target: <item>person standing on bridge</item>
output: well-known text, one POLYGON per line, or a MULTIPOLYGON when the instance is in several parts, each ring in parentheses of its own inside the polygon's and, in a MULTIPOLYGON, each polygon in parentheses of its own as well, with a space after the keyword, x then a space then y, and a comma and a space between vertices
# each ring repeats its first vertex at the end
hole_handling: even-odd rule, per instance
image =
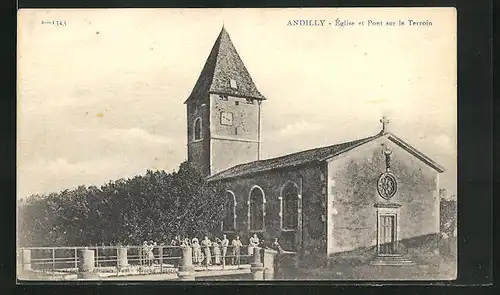
POLYGON ((210 266, 212 264, 211 261, 211 253, 210 248, 212 244, 208 237, 209 236, 205 236, 201 243, 202 248, 203 247, 205 258, 205 262, 206 266, 210 266))
POLYGON ((142 246, 139 250, 140 260, 141 265, 145 265, 147 264, 148 242, 146 241, 144 241, 142 246))
POLYGON ((155 257, 153 251, 156 246, 156 242, 154 242, 151 240, 148 245, 147 248, 147 253, 148 265, 151 266, 154 264, 155 257))
POLYGON ((249 241, 248 252, 249 255, 253 255, 253 249, 257 247, 259 247, 259 239, 257 235, 258 234, 253 234, 249 241))
POLYGON ((171 241, 170 245, 173 246, 178 246, 180 245, 179 241, 180 242, 179 236, 177 236, 171 241))
POLYGON ((227 238, 226 234, 223 234, 223 238, 221 242, 222 250, 222 262, 224 267, 226 263, 227 249, 227 248, 229 244, 229 240, 227 238))
POLYGON ((242 246, 241 240, 240 240, 239 236, 236 236, 235 239, 232 240, 233 254, 232 262, 233 266, 235 263, 235 259, 236 257, 236 262, 239 266, 240 262, 240 249, 242 246))
POLYGON ((215 262, 216 265, 220 265, 221 252, 219 246, 220 242, 221 242, 219 238, 216 237, 214 242, 212 244, 214 256, 215 262))
POLYGON ((272 249, 278 251, 280 254, 284 252, 284 251, 278 241, 278 238, 275 238, 271 246, 272 249))
POLYGON ((201 258, 202 256, 201 248, 199 242, 197 238, 196 237, 192 239, 193 254, 194 262, 198 264, 201 264, 202 260, 201 258))

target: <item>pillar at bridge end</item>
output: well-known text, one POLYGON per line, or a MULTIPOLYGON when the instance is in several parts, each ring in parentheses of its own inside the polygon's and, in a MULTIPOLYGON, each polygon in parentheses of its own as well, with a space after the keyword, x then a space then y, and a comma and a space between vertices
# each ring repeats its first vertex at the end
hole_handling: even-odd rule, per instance
POLYGON ((252 273, 253 277, 253 280, 263 280, 264 278, 264 266, 262 262, 261 261, 261 256, 260 254, 262 250, 261 248, 255 247, 253 250, 253 262, 251 263, 251 267, 250 269, 252 273))
POLYGON ((21 254, 22 254, 21 260, 22 258, 22 271, 30 271, 32 270, 31 259, 31 250, 27 249, 23 249, 21 254))
POLYGON ((117 248, 117 266, 118 270, 120 270, 127 267, 128 266, 128 262, 127 249, 126 247, 119 247, 121 248, 117 248))
POLYGON ((263 251, 263 255, 264 275, 264 279, 267 280, 273 280, 274 278, 275 264, 276 255, 279 253, 277 251, 268 249, 264 249, 263 251))
POLYGON ((95 256, 94 250, 82 249, 83 250, 79 250, 78 255, 79 253, 78 273, 77 278, 86 279, 90 279, 97 278, 97 276, 94 271, 95 271, 95 256))
POLYGON ((194 281, 195 279, 195 272, 192 259, 192 248, 189 246, 187 246, 182 249, 182 259, 178 269, 178 274, 179 280, 184 281, 194 281))

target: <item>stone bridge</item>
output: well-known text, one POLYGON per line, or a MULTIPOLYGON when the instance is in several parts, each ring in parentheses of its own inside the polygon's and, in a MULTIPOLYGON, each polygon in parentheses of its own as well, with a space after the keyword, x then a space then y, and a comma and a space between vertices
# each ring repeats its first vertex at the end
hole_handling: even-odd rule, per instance
POLYGON ((35 247, 18 249, 17 263, 19 280, 93 280, 97 281, 108 280, 135 280, 139 281, 148 280, 166 280, 191 281, 207 277, 221 279, 240 276, 253 280, 275 280, 275 272, 282 266, 296 266, 296 256, 294 252, 285 252, 279 253, 271 249, 254 247, 240 247, 244 250, 235 251, 229 246, 226 253, 231 253, 223 256, 211 254, 210 260, 205 257, 200 258, 199 252, 193 255, 193 247, 167 246, 157 246, 153 248, 152 254, 146 253, 141 246, 99 246, 95 247, 35 247))

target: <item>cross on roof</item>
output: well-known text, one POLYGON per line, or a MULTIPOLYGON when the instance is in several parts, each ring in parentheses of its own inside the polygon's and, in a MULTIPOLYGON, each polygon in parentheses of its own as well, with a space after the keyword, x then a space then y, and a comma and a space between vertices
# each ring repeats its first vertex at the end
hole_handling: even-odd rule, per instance
POLYGON ((390 122, 390 120, 385 116, 384 115, 380 121, 382 124, 382 128, 381 133, 383 134, 387 133, 387 128, 388 130, 387 126, 390 122))

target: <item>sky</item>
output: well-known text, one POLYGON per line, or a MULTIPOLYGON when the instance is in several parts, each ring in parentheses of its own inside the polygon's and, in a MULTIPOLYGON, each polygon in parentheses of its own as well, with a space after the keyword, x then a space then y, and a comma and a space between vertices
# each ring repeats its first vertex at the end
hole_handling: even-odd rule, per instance
POLYGON ((456 193, 457 140, 456 17, 454 9, 363 9, 170 9, 20 10, 18 32, 18 148, 17 159, 18 199, 37 193, 49 193, 84 185, 100 185, 112 180, 144 174, 147 169, 173 171, 187 158, 186 109, 183 103, 190 94, 216 38, 224 25, 258 89, 267 99, 262 106, 262 159, 373 135, 381 130, 380 118, 384 115, 390 118, 389 130, 446 168, 440 179, 440 186, 456 193), (364 26, 338 27, 286 26, 290 20, 325 20, 333 23, 337 20, 366 21, 364 26), (433 26, 374 27, 366 25, 368 21, 429 20, 433 26), (64 26, 45 24, 41 21, 62 21, 64 26))

